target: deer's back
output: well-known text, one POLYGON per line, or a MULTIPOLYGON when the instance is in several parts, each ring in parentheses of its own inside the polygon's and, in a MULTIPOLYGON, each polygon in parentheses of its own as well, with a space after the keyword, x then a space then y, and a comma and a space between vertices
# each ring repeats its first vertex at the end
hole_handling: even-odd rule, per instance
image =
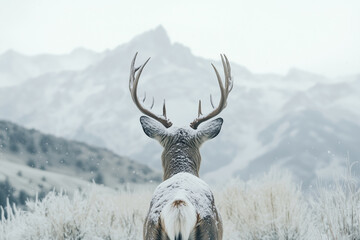
POLYGON ((213 195, 208 185, 201 179, 189 173, 179 173, 166 180, 159 185, 154 192, 150 206, 149 212, 146 219, 144 227, 144 238, 147 239, 145 235, 149 235, 148 231, 153 231, 152 235, 157 235, 160 237, 154 239, 168 239, 165 233, 164 224, 162 220, 161 214, 166 212, 166 206, 175 202, 179 199, 185 199, 194 207, 196 215, 196 222, 191 232, 189 239, 212 239, 214 240, 221 239, 222 233, 222 225, 220 216, 215 206, 213 195), (161 234, 165 234, 161 238, 161 234))

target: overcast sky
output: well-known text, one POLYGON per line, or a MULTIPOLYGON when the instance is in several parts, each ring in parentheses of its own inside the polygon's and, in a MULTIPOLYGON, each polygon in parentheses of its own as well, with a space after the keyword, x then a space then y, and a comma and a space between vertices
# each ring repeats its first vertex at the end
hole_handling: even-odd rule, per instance
POLYGON ((257 73, 271 72, 285 74, 289 68, 295 67, 330 76, 344 75, 360 73, 360 1, 356 0, 303 0, 299 1, 285 0, 212 1, 192 0, 173 1, 167 0, 155 1, 86 0, 0 0, 0 54, 11 49, 27 54, 50 53, 66 53, 77 47, 83 47, 98 51, 113 48, 128 41, 136 35, 162 24, 173 42, 179 42, 191 48, 193 53, 203 57, 217 59, 219 53, 224 52, 234 61, 257 73))

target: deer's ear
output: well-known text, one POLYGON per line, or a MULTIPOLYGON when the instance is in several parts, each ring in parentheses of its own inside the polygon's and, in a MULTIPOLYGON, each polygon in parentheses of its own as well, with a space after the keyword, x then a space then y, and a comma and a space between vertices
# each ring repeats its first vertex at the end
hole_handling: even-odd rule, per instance
POLYGON ((217 136, 219 133, 221 129, 223 123, 223 119, 221 118, 217 118, 217 119, 206 122, 204 124, 200 125, 198 129, 197 136, 201 144, 202 143, 206 141, 206 140, 211 139, 217 136))
POLYGON ((166 135, 166 129, 162 124, 155 120, 146 116, 141 116, 140 118, 140 122, 144 131, 146 135, 159 141, 166 135))

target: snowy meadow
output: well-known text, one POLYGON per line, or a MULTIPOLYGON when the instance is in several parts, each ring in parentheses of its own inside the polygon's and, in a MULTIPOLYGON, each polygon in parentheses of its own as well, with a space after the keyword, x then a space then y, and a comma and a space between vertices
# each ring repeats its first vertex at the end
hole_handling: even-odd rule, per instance
MULTIPOLYGON (((306 191, 301 190, 300 186, 295 183, 289 173, 277 170, 273 170, 262 177, 244 182, 235 178, 223 188, 214 188, 216 202, 223 219, 225 240, 248 239, 360 239, 360 199, 359 176, 350 175, 350 171, 343 177, 330 184, 319 184, 306 191)), ((132 187, 117 191, 94 184, 84 191, 76 191, 70 194, 51 192, 42 200, 28 201, 26 211, 8 205, 5 209, 1 209, 0 240, 36 239, 142 239, 142 229, 143 221, 147 212, 154 186, 132 187)))

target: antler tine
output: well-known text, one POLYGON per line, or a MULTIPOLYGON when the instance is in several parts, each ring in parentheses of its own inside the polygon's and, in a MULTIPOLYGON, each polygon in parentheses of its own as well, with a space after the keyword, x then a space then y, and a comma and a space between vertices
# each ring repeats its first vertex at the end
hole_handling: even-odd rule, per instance
MULTIPOLYGON (((225 78, 225 88, 222 82, 222 80, 218 71, 215 66, 211 64, 214 70, 217 77, 218 82, 221 94, 221 97, 218 105, 215 109, 214 107, 212 99, 212 95, 210 95, 210 100, 212 107, 213 105, 214 110, 207 115, 201 118, 199 113, 198 117, 189 125, 194 129, 198 129, 196 128, 203 122, 208 120, 213 117, 217 115, 226 107, 227 103, 227 98, 233 87, 233 82, 231 76, 231 69, 230 64, 225 54, 220 54, 224 72, 225 78)), ((200 104, 198 108, 201 108, 200 104)))
POLYGON ((144 92, 144 96, 142 102, 144 103, 146 99, 146 92, 144 92))
POLYGON ((150 108, 151 110, 153 108, 154 104, 154 97, 152 97, 152 102, 150 108))
MULTIPOLYGON (((136 53, 131 63, 130 72, 129 84, 129 88, 133 101, 139 110, 146 115, 158 121, 162 124, 167 128, 168 128, 173 125, 172 124, 166 116, 165 101, 164 103, 163 112, 163 116, 158 116, 142 106, 137 96, 137 88, 140 77, 143 70, 145 66, 148 62, 150 58, 147 59, 144 64, 136 68, 135 69, 135 64, 136 58, 138 53, 136 53)), ((151 110, 154 104, 154 97, 151 106, 151 110)))
MULTIPOLYGON (((220 54, 223 67, 225 78, 227 78, 227 66, 225 62, 223 54, 220 54)), ((228 83, 229 82, 225 81, 225 88, 227 91, 228 87, 228 83)))
POLYGON ((199 118, 202 114, 201 104, 201 100, 199 100, 198 109, 198 116, 199 118))
POLYGON ((144 68, 150 59, 150 58, 147 59, 144 64, 136 68, 134 67, 136 58, 138 53, 136 53, 132 61, 131 65, 130 74, 129 85, 129 89, 132 94, 133 99, 135 102, 134 96, 138 97, 136 91, 133 91, 133 89, 137 90, 137 85, 141 74, 144 68), (135 75, 138 70, 138 72, 136 76, 135 75))
POLYGON ((225 65, 224 62, 223 61, 224 70, 226 81, 226 90, 229 94, 230 93, 233 87, 233 80, 231 76, 231 67, 229 62, 225 54, 223 54, 223 55, 225 59, 225 65), (225 67, 226 65, 226 70, 225 72, 225 67))
POLYGON ((212 106, 212 108, 216 108, 215 107, 213 103, 212 94, 210 94, 210 102, 212 106))
POLYGON ((163 115, 165 119, 167 119, 166 112, 166 107, 165 100, 164 98, 163 107, 163 115))

